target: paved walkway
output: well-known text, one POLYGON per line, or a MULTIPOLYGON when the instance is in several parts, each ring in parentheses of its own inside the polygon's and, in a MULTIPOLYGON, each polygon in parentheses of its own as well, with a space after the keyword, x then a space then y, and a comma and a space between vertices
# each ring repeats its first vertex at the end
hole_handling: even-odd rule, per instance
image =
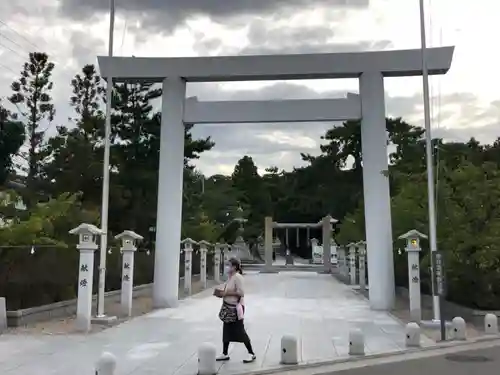
MULTIPOLYGON (((243 344, 234 344, 231 348, 231 361, 222 365, 219 374, 232 374, 279 367, 281 337, 285 334, 293 334, 299 338, 301 362, 323 361, 348 356, 348 333, 350 328, 358 327, 365 331, 367 354, 402 350, 404 345, 404 330, 400 323, 387 313, 370 311, 367 301, 355 293, 347 286, 338 282, 330 276, 307 272, 285 272, 277 274, 259 274, 250 272, 246 275, 247 305, 246 325, 257 356, 256 363, 244 365, 241 361, 245 353, 243 344)), ((196 374, 197 364, 197 348, 201 342, 212 342, 220 346, 221 324, 217 316, 221 301, 211 296, 212 291, 208 290, 181 302, 179 308, 160 310, 134 319, 120 325, 92 335, 50 336, 0 335, 0 374, 5 375, 23 375, 27 374, 48 375, 85 375, 93 373, 93 364, 102 351, 109 351, 115 354, 119 360, 118 375, 161 375, 165 374, 188 375, 196 374)), ((423 345, 432 345, 426 340, 423 345)))

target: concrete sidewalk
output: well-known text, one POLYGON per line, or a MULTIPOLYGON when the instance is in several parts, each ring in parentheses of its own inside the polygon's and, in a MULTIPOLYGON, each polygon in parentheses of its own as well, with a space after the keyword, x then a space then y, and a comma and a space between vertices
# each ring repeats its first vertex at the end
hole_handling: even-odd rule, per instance
MULTIPOLYGON (((277 274, 264 274, 248 272, 245 276, 247 313, 245 321, 258 360, 251 364, 243 364, 244 346, 236 344, 231 346, 231 361, 220 365, 219 375, 232 374, 280 369, 280 340, 285 333, 295 335, 299 342, 299 359, 301 363, 310 363, 344 358, 348 357, 349 331, 354 327, 361 328, 365 334, 366 350, 367 354, 403 351, 405 338, 404 327, 388 313, 370 310, 368 301, 330 276, 309 272, 296 272, 290 271, 277 274)), ((118 358, 118 375, 194 375, 197 370, 197 349, 202 342, 213 342, 217 347, 221 347, 221 325, 218 316, 221 301, 213 297, 210 289, 181 301, 178 308, 158 310, 98 333, 87 335, 0 335, 0 374, 5 375, 86 375, 93 372, 93 365, 103 350, 111 352, 118 358)), ((423 345, 434 345, 430 341, 422 338, 423 345)))

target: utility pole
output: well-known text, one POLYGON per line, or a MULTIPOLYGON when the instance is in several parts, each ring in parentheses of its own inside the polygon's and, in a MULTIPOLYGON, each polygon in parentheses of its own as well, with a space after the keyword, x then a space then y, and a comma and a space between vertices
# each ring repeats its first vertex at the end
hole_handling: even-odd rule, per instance
MULTIPOLYGON (((102 202, 101 215, 101 229, 103 233, 101 236, 98 291, 97 312, 97 318, 101 318, 105 317, 104 306, 104 302, 106 275, 107 238, 108 228, 109 193, 110 177, 110 164, 111 130, 111 115, 112 99, 113 81, 111 76, 107 77, 106 98, 106 109, 105 130, 104 149, 103 172, 102 202)), ((113 56, 114 23, 115 21, 115 0, 110 0, 110 15, 108 53, 109 58, 113 56)))
MULTIPOLYGON (((434 166, 433 150, 431 128, 430 107, 429 84, 427 61, 426 32, 425 27, 425 21, 424 0, 419 0, 420 10, 420 28, 421 40, 422 62, 423 92, 424 117, 425 127, 426 160, 427 168, 428 202, 429 228, 429 235, 431 255, 431 259, 433 259, 433 253, 437 252, 436 208, 435 203, 434 166)), ((434 280, 435 266, 431 260, 431 274, 433 289, 433 320, 440 321, 440 299, 434 285, 434 280)))

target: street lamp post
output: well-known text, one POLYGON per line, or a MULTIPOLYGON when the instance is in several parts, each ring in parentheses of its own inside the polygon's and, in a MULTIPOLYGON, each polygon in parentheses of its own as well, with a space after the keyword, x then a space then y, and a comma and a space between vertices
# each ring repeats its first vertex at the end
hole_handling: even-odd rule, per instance
MULTIPOLYGON (((431 254, 437 252, 437 243, 435 201, 434 170, 431 126, 430 109, 429 84, 427 61, 426 40, 425 21, 424 0, 419 0, 420 12, 420 25, 422 60, 423 94, 425 133, 426 154, 427 174, 428 196, 429 232, 430 246, 431 254)), ((440 311, 440 299, 433 282, 433 317, 435 321, 440 321, 441 316, 440 311)), ((434 281, 434 265, 431 261, 431 277, 434 281)), ((431 259, 435 258, 431 255, 431 259)))
MULTIPOLYGON (((105 317, 104 306, 104 302, 106 274, 106 261, 108 222, 109 192, 110 176, 110 166, 111 120, 112 93, 113 85, 112 76, 107 76, 106 99, 106 111, 105 128, 104 149, 103 172, 102 202, 101 215, 101 229, 103 233, 101 236, 98 291, 97 312, 97 318, 101 318, 105 317)), ((109 45, 108 56, 113 57, 113 43, 115 15, 115 0, 110 0, 110 14, 109 37, 109 45)))

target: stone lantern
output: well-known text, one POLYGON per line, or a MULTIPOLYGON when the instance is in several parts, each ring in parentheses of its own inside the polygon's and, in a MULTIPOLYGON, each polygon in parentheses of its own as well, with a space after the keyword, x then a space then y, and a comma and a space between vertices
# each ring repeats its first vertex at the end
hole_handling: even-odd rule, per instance
POLYGON ((420 239, 426 239, 427 236, 414 229, 398 237, 400 239, 406 240, 406 247, 405 249, 408 255, 408 265, 409 287, 410 311, 410 315, 413 321, 420 322, 422 317, 421 310, 420 270, 419 259, 419 254, 421 250, 420 239))
POLYGON ((366 241, 360 241, 356 244, 357 246, 358 251, 358 255, 359 281, 360 289, 363 293, 366 289, 366 241))
POLYGON ((190 238, 185 239, 180 242, 184 247, 183 249, 185 258, 184 259, 184 288, 186 295, 191 295, 192 291, 192 261, 193 245, 198 243, 190 238))
POLYGON ((144 239, 143 237, 133 231, 125 230, 125 231, 115 236, 115 239, 121 240, 122 244, 121 249, 122 255, 122 271, 121 294, 121 302, 122 312, 127 316, 132 316, 133 287, 134 271, 134 257, 137 249, 136 242, 144 239))
POLYGON ((203 289, 206 289, 207 285, 207 258, 208 246, 212 246, 211 245, 208 241, 203 240, 198 243, 200 247, 200 279, 203 289))
POLYGON ((76 246, 80 253, 79 266, 78 289, 77 306, 76 329, 82 332, 86 332, 90 331, 91 327, 92 297, 93 283, 94 259, 94 253, 99 247, 97 243, 98 237, 105 233, 94 225, 83 223, 68 232, 79 236, 79 242, 76 246))
POLYGON ((349 252, 349 256, 348 254, 349 260, 349 266, 350 284, 352 285, 356 285, 357 276, 356 263, 356 252, 357 244, 355 243, 350 243, 348 246, 349 252))

